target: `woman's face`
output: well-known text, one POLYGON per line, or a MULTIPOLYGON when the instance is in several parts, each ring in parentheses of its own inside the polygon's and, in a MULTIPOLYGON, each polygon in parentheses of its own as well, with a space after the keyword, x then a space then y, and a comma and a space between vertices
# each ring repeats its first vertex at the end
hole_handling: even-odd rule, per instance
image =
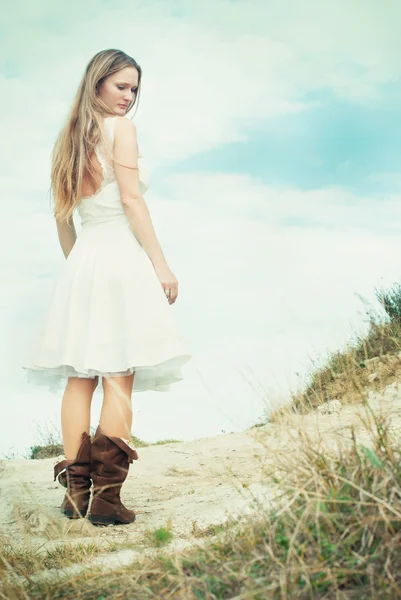
POLYGON ((137 92, 138 82, 138 70, 134 67, 126 67, 107 77, 99 87, 98 93, 100 98, 108 107, 112 115, 125 115, 128 106, 134 98, 137 92))

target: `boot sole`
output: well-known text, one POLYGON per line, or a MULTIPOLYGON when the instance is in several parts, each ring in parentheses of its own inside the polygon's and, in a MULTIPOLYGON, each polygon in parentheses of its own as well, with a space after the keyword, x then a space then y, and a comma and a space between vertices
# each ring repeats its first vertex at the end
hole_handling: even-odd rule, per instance
POLYGON ((70 509, 64 509, 63 512, 68 518, 73 519, 85 518, 87 511, 80 511, 80 514, 76 514, 78 513, 74 510, 70 509))
POLYGON ((132 521, 122 521, 110 516, 94 515, 89 514, 88 519, 93 525, 112 525, 125 524, 129 524, 135 521, 135 517, 132 521))

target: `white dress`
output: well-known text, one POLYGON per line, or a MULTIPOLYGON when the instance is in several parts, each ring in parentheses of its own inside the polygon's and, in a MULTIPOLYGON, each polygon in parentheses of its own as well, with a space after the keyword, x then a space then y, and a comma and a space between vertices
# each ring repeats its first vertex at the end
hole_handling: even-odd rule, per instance
MULTIPOLYGON (((96 149, 96 155, 102 167, 104 179, 99 190, 92 196, 83 198, 77 209, 81 219, 81 229, 73 246, 55 283, 48 308, 35 336, 35 342, 22 366, 27 372, 27 381, 45 385, 51 391, 57 391, 66 384, 68 377, 98 377, 118 375, 134 375, 133 393, 148 390, 169 391, 170 385, 183 379, 181 367, 192 357, 172 315, 172 308, 154 269, 152 262, 137 239, 124 212, 113 167, 101 141, 96 149)), ((149 176, 144 159, 139 152, 138 163, 141 192, 145 193, 149 186, 149 176)), ((105 133, 113 144, 115 117, 104 118, 105 133)))

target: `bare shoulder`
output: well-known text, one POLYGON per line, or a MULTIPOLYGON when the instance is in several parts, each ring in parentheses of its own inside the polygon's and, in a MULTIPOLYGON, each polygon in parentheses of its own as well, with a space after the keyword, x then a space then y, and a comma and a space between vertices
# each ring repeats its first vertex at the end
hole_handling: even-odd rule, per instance
POLYGON ((119 132, 123 135, 136 135, 136 127, 135 123, 131 120, 123 116, 115 116, 115 129, 116 133, 119 132))
POLYGON ((127 161, 136 165, 138 150, 138 144, 135 124, 129 119, 123 116, 116 116, 114 120, 114 155, 117 160, 126 163, 127 161))

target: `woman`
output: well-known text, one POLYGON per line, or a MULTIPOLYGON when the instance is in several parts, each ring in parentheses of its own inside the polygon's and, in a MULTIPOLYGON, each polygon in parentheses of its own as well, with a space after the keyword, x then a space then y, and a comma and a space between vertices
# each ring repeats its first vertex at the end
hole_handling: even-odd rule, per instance
POLYGON ((135 521, 135 512, 126 508, 120 501, 120 489, 128 473, 129 464, 138 456, 130 441, 132 421, 131 393, 137 391, 151 390, 168 391, 171 383, 183 380, 181 367, 192 357, 179 333, 170 308, 178 296, 178 282, 167 263, 154 231, 149 211, 143 196, 149 186, 149 176, 138 148, 135 124, 124 115, 135 105, 141 86, 142 69, 135 60, 121 51, 112 49, 98 52, 88 64, 66 123, 59 135, 52 153, 51 180, 58 235, 66 261, 52 293, 51 301, 29 359, 24 365, 29 380, 48 385, 50 390, 57 390, 61 382, 67 381, 62 401, 61 416, 63 442, 65 455, 55 460, 54 476, 67 490, 61 509, 70 518, 88 517, 95 525, 129 523, 135 521), (91 400, 100 377, 104 395, 99 424, 92 441, 89 435, 91 400), (81 218, 81 230, 77 237, 72 216, 76 208, 81 218), (93 481, 93 496, 89 514, 90 487, 93 481))

